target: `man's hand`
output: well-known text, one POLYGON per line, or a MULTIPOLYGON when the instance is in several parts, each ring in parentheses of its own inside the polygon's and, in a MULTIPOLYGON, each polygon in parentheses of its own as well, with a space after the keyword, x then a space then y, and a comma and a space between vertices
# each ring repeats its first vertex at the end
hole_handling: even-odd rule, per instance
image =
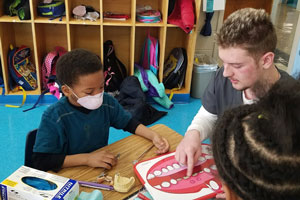
POLYGON ((116 165, 117 161, 117 160, 114 155, 106 151, 94 151, 96 152, 92 152, 88 154, 87 155, 87 165, 91 167, 102 167, 107 169, 111 169, 112 167, 116 165))
POLYGON ((187 165, 187 176, 191 176, 192 174, 194 165, 197 161, 201 154, 201 144, 200 135, 198 131, 196 130, 189 130, 185 135, 183 139, 178 146, 177 146, 175 155, 175 159, 181 164, 187 165))

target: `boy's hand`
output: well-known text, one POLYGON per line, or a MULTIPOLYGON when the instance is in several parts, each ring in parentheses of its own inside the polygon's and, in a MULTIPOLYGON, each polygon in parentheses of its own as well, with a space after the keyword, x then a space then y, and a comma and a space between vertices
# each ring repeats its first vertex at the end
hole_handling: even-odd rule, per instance
POLYGON ((141 136, 150 140, 152 140, 153 144, 159 149, 155 152, 158 154, 161 154, 166 152, 168 151, 170 146, 169 145, 168 141, 164 138, 154 131, 146 127, 142 124, 139 124, 135 131, 136 135, 137 135, 141 136))
POLYGON ((87 163, 88 166, 93 167, 102 167, 107 169, 111 169, 112 167, 116 165, 117 161, 117 160, 114 155, 106 151, 95 151, 97 152, 92 152, 88 154, 87 163))
POLYGON ((158 154, 160 154, 165 153, 169 151, 169 146, 170 148, 168 141, 163 137, 156 133, 155 134, 152 141, 153 143, 158 149, 156 152, 158 154))

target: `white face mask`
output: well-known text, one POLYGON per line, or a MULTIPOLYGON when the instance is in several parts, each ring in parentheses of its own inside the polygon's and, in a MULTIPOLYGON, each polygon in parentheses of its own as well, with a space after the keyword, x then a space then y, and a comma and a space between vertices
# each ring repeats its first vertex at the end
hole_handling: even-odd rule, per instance
POLYGON ((93 110, 97 109, 102 105, 103 101, 103 93, 105 92, 102 92, 93 96, 89 95, 79 98, 69 86, 68 86, 69 88, 72 92, 77 98, 77 103, 79 104, 85 108, 90 109, 88 110, 93 110))

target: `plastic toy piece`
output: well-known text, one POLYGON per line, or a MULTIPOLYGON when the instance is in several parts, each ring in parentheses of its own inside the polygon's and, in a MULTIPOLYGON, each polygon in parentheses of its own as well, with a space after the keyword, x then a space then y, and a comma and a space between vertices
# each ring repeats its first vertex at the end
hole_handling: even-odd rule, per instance
POLYGON ((114 180, 114 189, 119 192, 124 193, 128 192, 134 185, 135 181, 135 178, 134 177, 130 177, 130 178, 120 176, 120 175, 118 172, 116 175, 115 173, 114 180))
POLYGON ((103 196, 101 191, 99 190, 93 190, 93 192, 89 193, 82 191, 77 199, 78 200, 103 200, 103 196))

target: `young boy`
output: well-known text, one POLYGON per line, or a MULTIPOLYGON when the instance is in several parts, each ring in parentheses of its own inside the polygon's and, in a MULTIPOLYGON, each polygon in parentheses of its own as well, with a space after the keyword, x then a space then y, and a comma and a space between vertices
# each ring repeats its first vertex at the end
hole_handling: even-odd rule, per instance
POLYGON ((96 150, 107 145, 110 126, 120 129, 142 136, 152 141, 154 145, 158 148, 157 153, 166 153, 169 149, 169 145, 167 140, 155 132, 133 119, 131 115, 123 109, 116 99, 104 92, 104 77, 102 65, 98 56, 84 49, 76 49, 67 53, 58 60, 56 67, 57 78, 61 86, 62 91, 65 96, 61 98, 58 102, 50 106, 44 113, 37 133, 36 140, 33 151, 33 166, 38 169, 45 170, 53 170, 57 171, 62 168, 74 166, 85 165, 92 167, 101 167, 109 169, 117 163, 113 154, 105 151, 93 152, 96 150))

